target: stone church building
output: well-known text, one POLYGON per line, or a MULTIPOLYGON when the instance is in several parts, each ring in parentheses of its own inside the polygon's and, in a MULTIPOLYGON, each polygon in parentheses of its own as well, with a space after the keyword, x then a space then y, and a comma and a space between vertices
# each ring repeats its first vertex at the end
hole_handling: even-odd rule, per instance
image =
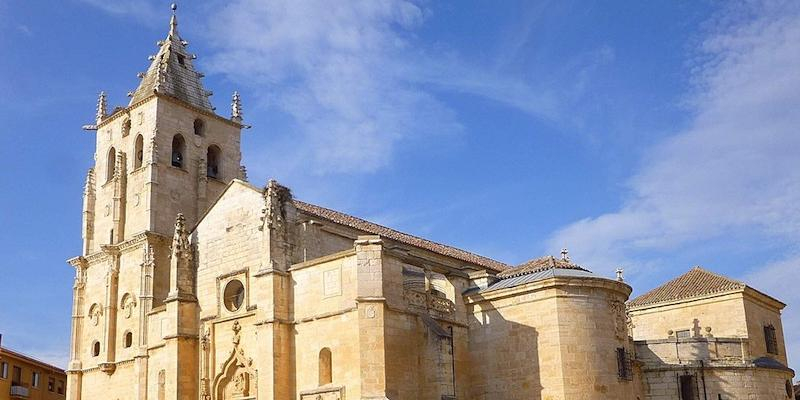
POLYGON ((88 172, 84 194, 81 255, 68 261, 76 269, 67 396, 71 400, 260 399, 344 400, 375 399, 408 400, 704 399, 793 399, 781 321, 783 303, 742 283, 697 268, 635 299, 629 299, 632 289, 620 276, 610 280, 572 262, 567 254, 537 258, 517 267, 401 232, 294 198, 289 189, 272 180, 263 187, 248 183, 241 163, 240 136, 244 126, 239 95, 234 93, 230 117, 217 114, 172 15, 169 32, 126 106, 108 112, 104 94, 100 96, 95 123, 84 128, 96 132, 95 164, 88 172))

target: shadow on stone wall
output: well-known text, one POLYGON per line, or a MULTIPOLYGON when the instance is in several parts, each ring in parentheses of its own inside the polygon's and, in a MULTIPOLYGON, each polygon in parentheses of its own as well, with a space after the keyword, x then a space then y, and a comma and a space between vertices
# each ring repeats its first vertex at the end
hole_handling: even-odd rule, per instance
MULTIPOLYGON (((541 378, 543 366, 539 362, 540 335, 536 328, 506 319, 495 309, 480 314, 482 319, 472 316, 469 322, 470 329, 469 342, 471 371, 470 376, 471 385, 469 398, 477 400, 499 400, 522 399, 541 400, 543 388, 541 378)), ((561 367, 553 365, 556 369, 561 367)))

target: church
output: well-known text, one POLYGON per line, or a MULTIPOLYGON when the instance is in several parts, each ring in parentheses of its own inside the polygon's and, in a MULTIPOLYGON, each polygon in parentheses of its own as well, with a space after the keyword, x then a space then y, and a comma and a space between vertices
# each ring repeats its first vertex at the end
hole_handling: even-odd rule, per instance
POLYGON ((570 260, 567 250, 556 256, 543 256, 515 266, 402 232, 295 198, 290 189, 273 180, 264 185, 249 184, 241 159, 240 138, 244 123, 240 96, 234 92, 229 117, 217 113, 179 30, 174 8, 168 31, 127 105, 110 111, 101 92, 94 124, 83 127, 96 133, 95 165, 88 171, 83 197, 81 254, 68 261, 75 271, 67 400, 257 399, 262 400, 436 400, 703 399, 794 399, 781 320, 782 302, 741 282, 698 267, 634 299, 621 271, 615 279, 600 276, 570 260))

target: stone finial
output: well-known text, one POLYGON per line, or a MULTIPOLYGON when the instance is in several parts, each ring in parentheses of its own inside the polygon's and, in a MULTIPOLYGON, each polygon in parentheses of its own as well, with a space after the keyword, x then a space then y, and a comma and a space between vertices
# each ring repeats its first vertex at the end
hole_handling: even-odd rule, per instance
POLYGON ((618 267, 615 272, 616 272, 616 280, 620 282, 624 282, 624 278, 623 273, 624 275, 624 270, 622 267, 618 267))
POLYGON ((94 194, 95 175, 95 171, 94 168, 89 168, 86 178, 84 189, 84 195, 89 196, 94 194))
POLYGON ((570 261, 568 249, 567 248, 563 248, 561 251, 561 260, 564 261, 568 262, 570 261))
POLYGON ((144 245, 143 253, 142 266, 154 266, 155 260, 155 256, 153 247, 149 244, 148 243, 145 247, 144 245))
POLYGON ((96 109, 96 121, 98 125, 108 114, 107 109, 107 100, 105 92, 101 91, 99 94, 96 109))
POLYGON ((127 174, 126 169, 126 157, 124 152, 120 151, 116 154, 114 170, 114 177, 113 175, 114 180, 120 180, 124 178, 127 174))
POLYGON ((177 35, 177 18, 176 14, 177 6, 175 3, 172 3, 170 7, 172 11, 172 15, 170 21, 170 26, 169 37, 173 37, 177 35))
POLYGON ((149 163, 152 164, 156 164, 158 159, 158 148, 156 140, 157 132, 158 134, 157 130, 155 130, 153 135, 150 140, 150 159, 149 163))
POLYGON ((240 165, 239 171, 240 173, 240 179, 244 181, 248 181, 247 170, 245 166, 244 165, 240 165))
POLYGON ((240 95, 238 91, 233 92, 231 107, 232 113, 231 119, 235 122, 241 123, 243 119, 243 115, 242 111, 243 111, 241 103, 240 95))
POLYGON ((184 214, 179 213, 176 219, 174 236, 173 238, 172 251, 173 259, 177 260, 180 259, 185 260, 190 258, 191 254, 188 232, 186 228, 184 214))

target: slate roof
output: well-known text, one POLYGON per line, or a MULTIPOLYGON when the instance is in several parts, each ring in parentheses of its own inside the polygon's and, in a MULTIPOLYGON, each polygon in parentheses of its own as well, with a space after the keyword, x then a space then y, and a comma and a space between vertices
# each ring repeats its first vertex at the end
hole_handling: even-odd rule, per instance
POLYGON ((552 256, 546 256, 531 260, 530 260, 513 268, 508 269, 498 274, 497 277, 503 279, 515 277, 528 274, 531 274, 543 271, 556 269, 569 270, 578 270, 587 272, 591 272, 586 269, 569 261, 569 259, 558 259, 552 256))
POLYGON ((192 59, 195 57, 186 50, 186 43, 177 32, 177 18, 173 14, 170 24, 170 28, 167 38, 159 43, 160 47, 158 52, 154 57, 151 64, 133 95, 129 104, 130 106, 148 97, 154 93, 164 94, 183 101, 198 108, 213 112, 213 108, 209 100, 209 94, 203 86, 200 79, 202 75, 194 69, 192 59))
MULTIPOLYGON (((556 277, 565 278, 596 278, 597 276, 588 270, 573 268, 547 268, 503 278, 482 290, 482 292, 513 287, 529 283, 556 277)), ((507 271, 512 271, 518 268, 513 268, 507 271)))
POLYGON ((473 265, 483 267, 495 271, 504 271, 511 267, 501 262, 453 247, 445 245, 402 232, 340 212, 294 199, 293 203, 298 210, 307 214, 358 230, 417 247, 460 260, 473 265))
POLYGON ((746 286, 745 284, 711 272, 699 267, 695 267, 686 273, 632 300, 628 304, 629 307, 635 307, 665 302, 692 298, 701 296, 738 290, 743 290, 746 286))

